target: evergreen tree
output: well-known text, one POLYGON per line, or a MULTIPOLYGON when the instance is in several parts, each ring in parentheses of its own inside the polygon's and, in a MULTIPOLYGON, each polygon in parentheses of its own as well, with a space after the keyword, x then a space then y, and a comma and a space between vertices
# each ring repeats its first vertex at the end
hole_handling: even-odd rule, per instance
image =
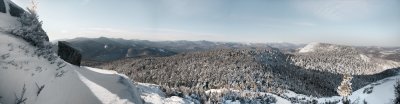
POLYGON ((38 48, 35 52, 38 56, 42 56, 48 60, 49 61, 54 61, 56 58, 55 52, 52 50, 53 46, 49 41, 49 39, 46 32, 42 29, 42 21, 40 21, 36 11, 37 6, 36 2, 32 1, 32 7, 28 8, 26 12, 22 13, 20 17, 17 19, 20 23, 19 27, 17 27, 10 31, 10 34, 19 37, 23 39, 32 45, 37 47, 38 48))
POLYGON ((23 39, 28 42, 32 45, 41 48, 45 46, 45 43, 49 41, 49 39, 46 33, 42 28, 42 21, 39 20, 38 17, 37 13, 34 10, 28 9, 28 11, 23 13, 18 19, 19 22, 21 23, 20 26, 12 30, 11 29, 11 34, 12 34, 23 39))
POLYGON ((345 74, 344 76, 343 74, 343 79, 340 85, 339 87, 338 85, 337 92, 338 94, 344 98, 342 100, 343 104, 349 104, 350 102, 350 100, 348 98, 349 95, 351 95, 352 89, 351 84, 352 76, 349 74, 345 74))

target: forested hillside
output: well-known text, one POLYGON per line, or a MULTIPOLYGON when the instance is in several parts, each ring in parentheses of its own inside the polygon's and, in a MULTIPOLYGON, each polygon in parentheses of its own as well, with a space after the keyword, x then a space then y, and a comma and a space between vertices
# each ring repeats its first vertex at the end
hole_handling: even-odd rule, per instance
MULTIPOLYGON (((195 93, 200 96, 204 96, 203 91, 210 89, 229 88, 240 90, 248 90, 273 93, 279 95, 285 90, 290 90, 297 93, 319 97, 337 95, 336 88, 339 84, 341 80, 341 74, 332 73, 321 70, 313 70, 305 69, 300 66, 296 66, 291 59, 294 55, 284 54, 277 49, 273 48, 241 48, 239 49, 220 49, 208 51, 193 52, 183 53, 168 57, 133 59, 126 59, 100 65, 95 67, 113 70, 126 74, 136 81, 141 82, 158 84, 163 86, 165 92, 170 95, 189 95, 195 93)), ((389 76, 395 75, 394 70, 388 70, 379 74, 371 75, 363 75, 355 76, 352 87, 356 90, 370 83, 389 76)), ((200 99, 207 100, 206 96, 202 98, 200 99)))

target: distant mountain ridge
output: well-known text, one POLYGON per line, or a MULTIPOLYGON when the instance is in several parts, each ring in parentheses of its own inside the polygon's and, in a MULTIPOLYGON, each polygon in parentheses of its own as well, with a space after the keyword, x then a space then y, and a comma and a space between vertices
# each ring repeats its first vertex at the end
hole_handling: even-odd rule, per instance
POLYGON ((281 49, 288 52, 293 51, 297 48, 301 47, 302 45, 293 44, 289 43, 251 43, 247 44, 243 43, 227 42, 222 42, 200 41, 187 41, 183 40, 179 41, 159 41, 137 40, 129 40, 113 38, 99 37, 101 38, 77 38, 68 40, 64 40, 72 44, 71 45, 81 51, 84 61, 97 61, 104 62, 116 60, 126 58, 131 58, 154 57, 162 57, 174 55, 178 53, 187 52, 203 51, 219 49, 228 49, 239 48, 254 47, 262 48, 273 47, 281 49))
POLYGON ((167 49, 151 47, 137 45, 128 41, 120 39, 111 39, 103 37, 101 38, 92 39, 86 38, 79 38, 71 40, 67 40, 70 44, 81 52, 83 56, 83 60, 105 61, 109 61, 119 59, 133 57, 153 57, 168 56, 176 54, 177 53, 167 50, 167 49))

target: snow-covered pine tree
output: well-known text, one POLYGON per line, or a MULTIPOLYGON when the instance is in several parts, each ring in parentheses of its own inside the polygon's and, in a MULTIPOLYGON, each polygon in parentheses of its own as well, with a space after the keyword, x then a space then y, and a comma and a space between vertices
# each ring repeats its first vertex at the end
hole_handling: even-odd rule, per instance
POLYGON ((28 11, 20 15, 22 16, 18 18, 18 20, 21 24, 20 26, 15 28, 16 29, 11 30, 11 34, 20 37, 28 42, 33 45, 38 47, 42 47, 44 44, 44 43, 49 41, 49 39, 46 33, 42 28, 42 21, 39 21, 38 16, 36 12, 30 9, 28 9, 28 11))
MULTIPOLYGON (((20 23, 21 24, 17 27, 9 31, 11 35, 12 34, 23 39, 32 45, 37 47, 38 49, 34 51, 38 56, 42 56, 50 61, 54 61, 57 57, 52 49, 53 45, 49 42, 49 39, 46 32, 42 29, 42 21, 40 21, 34 6, 32 7, 27 9, 27 11, 21 14, 21 16, 17 19, 20 23)), ((38 4, 34 4, 32 5, 36 5, 38 4)))
POLYGON ((347 98, 350 94, 351 95, 352 92, 351 81, 353 77, 349 74, 344 74, 343 77, 343 79, 340 85, 339 87, 338 85, 337 92, 338 94, 344 98, 342 100, 343 104, 349 104, 350 102, 351 101, 347 98))

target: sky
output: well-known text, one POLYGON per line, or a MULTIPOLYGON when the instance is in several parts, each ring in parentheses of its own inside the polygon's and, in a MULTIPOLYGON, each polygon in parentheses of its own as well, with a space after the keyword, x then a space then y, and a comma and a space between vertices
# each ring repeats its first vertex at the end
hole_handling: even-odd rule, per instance
MULTIPOLYGON (((51 40, 66 39, 70 39, 78 37, 88 37, 92 38, 101 37, 132 39, 155 40, 204 40, 230 42, 263 43, 270 42, 279 42, 302 43, 318 42, 362 46, 400 46, 400 0, 37 0, 39 17, 43 22, 43 27, 48 34, 51 40)), ((25 7, 30 5, 29 0, 12 0, 19 5, 25 7)))

